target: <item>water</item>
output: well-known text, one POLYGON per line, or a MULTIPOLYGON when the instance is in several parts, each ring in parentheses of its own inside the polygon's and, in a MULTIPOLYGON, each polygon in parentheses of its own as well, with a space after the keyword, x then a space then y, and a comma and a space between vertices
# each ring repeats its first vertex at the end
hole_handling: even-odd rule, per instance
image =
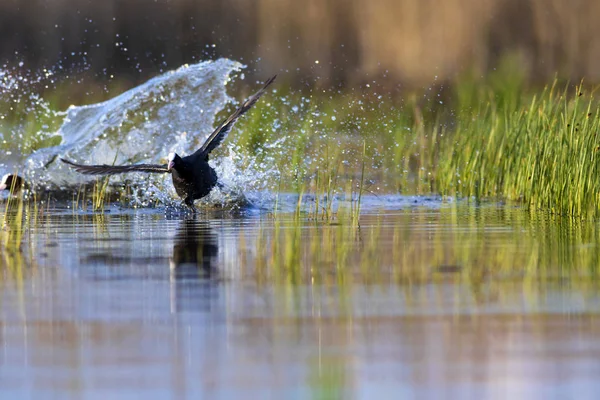
POLYGON ((516 396, 527 398, 593 398, 598 390, 600 336, 598 283, 595 279, 599 252, 597 224, 572 223, 506 206, 473 207, 461 202, 444 203, 434 198, 397 198, 394 206, 384 207, 392 201, 367 196, 360 228, 344 223, 327 224, 283 212, 276 217, 258 210, 205 212, 194 218, 164 209, 122 210, 112 206, 106 214, 89 214, 63 209, 44 212, 24 233, 20 256, 3 255, 1 290, 0 394, 8 398, 240 398, 396 398, 400 397, 501 398, 516 396))
MULTIPOLYGON (((170 151, 186 154, 196 149, 211 131, 216 116, 230 101, 225 85, 242 66, 230 59, 181 67, 101 104, 73 107, 51 116, 59 118, 58 128, 39 135, 59 136, 62 143, 27 154, 20 140, 9 141, 11 155, 1 160, 0 173, 19 170, 36 189, 38 203, 0 203, 0 364, 0 396, 8 398, 325 398, 566 398, 595 398, 600 385, 598 267, 600 259, 600 232, 596 222, 571 220, 499 203, 476 207, 463 200, 392 195, 369 183, 362 205, 359 227, 354 223, 350 209, 356 205, 356 189, 340 182, 320 187, 329 175, 329 151, 341 146, 345 157, 361 161, 361 153, 348 148, 363 145, 355 136, 336 135, 322 147, 321 157, 300 156, 317 166, 317 174, 307 174, 307 194, 316 187, 321 195, 304 194, 302 212, 297 215, 298 197, 280 193, 279 168, 289 168, 299 132, 283 132, 279 119, 269 121, 278 139, 264 147, 283 161, 276 162, 263 154, 255 161, 240 153, 231 139, 225 143, 226 151, 211 160, 227 190, 216 190, 198 206, 203 211, 194 217, 172 204, 176 196, 168 179, 134 174, 112 182, 117 193, 127 186, 131 198, 105 205, 103 212, 92 212, 91 198, 73 200, 85 179, 58 162, 58 156, 98 163, 161 162, 170 151), (313 213, 326 197, 334 201, 329 220, 313 213), (237 191, 247 202, 235 202, 237 191), (325 197, 323 187, 335 187, 325 197)), ((9 79, 1 74, 0 94, 21 90, 22 80, 9 79)), ((367 165, 367 178, 395 174, 377 166, 367 165)), ((314 140, 336 134, 320 128, 315 111, 314 140)), ((337 171, 356 183, 355 170, 337 171)), ((32 112, 46 108, 34 95, 32 112)))
MULTIPOLYGON (((175 152, 182 155, 190 154, 198 149, 213 130, 216 115, 234 100, 226 94, 227 84, 244 65, 228 59, 220 59, 181 67, 154 78, 105 102, 84 106, 72 106, 64 112, 56 112, 48 109, 48 105, 37 96, 27 99, 31 112, 42 109, 47 117, 57 118, 62 121, 56 131, 51 133, 37 132, 38 136, 58 136, 61 144, 43 148, 28 154, 22 146, 23 140, 15 137, 11 138, 0 165, 0 175, 16 171, 38 190, 63 191, 68 188, 76 191, 84 182, 94 182, 96 178, 78 174, 60 161, 60 157, 87 164, 165 163, 168 153, 175 152)), ((113 186, 121 188, 125 182, 133 194, 130 205, 147 206, 149 195, 156 201, 166 204, 177 198, 169 177, 161 174, 131 174, 114 176, 111 180, 113 186)), ((240 157, 231 151, 215 166, 223 183, 234 190, 243 185, 248 190, 253 182, 263 182, 270 173, 260 173, 245 160, 243 170, 236 165, 240 157)), ((11 94, 24 89, 18 85, 10 83, 16 79, 11 78, 0 89, 0 94, 11 94)))

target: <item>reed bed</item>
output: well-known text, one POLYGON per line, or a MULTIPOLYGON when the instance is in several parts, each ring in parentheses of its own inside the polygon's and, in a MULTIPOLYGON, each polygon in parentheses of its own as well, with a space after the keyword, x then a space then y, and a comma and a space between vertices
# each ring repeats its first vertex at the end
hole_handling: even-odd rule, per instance
POLYGON ((444 143, 438 159, 435 179, 437 190, 443 194, 473 197, 477 200, 496 198, 519 201, 534 209, 548 210, 558 214, 579 217, 597 217, 599 209, 600 177, 598 169, 598 161, 600 117, 598 103, 594 99, 592 90, 581 85, 571 88, 561 88, 555 83, 528 97, 523 96, 514 101, 499 105, 499 99, 491 96, 488 102, 482 104, 472 118, 460 118, 450 139, 451 143, 444 143))
POLYGON ((297 106, 306 102, 307 97, 288 95, 259 106, 260 110, 241 123, 238 136, 238 151, 249 153, 251 157, 266 158, 279 165, 281 183, 277 189, 320 195, 327 199, 336 193, 349 193, 357 201, 362 193, 434 194, 472 199, 478 202, 488 200, 515 201, 532 208, 572 217, 595 218, 599 213, 600 179, 598 153, 600 149, 600 111, 593 87, 554 82, 539 90, 526 90, 522 80, 505 74, 480 82, 466 80, 448 95, 447 105, 434 94, 425 100, 409 96, 401 101, 364 95, 311 96, 309 106, 301 108, 297 106), (281 139, 283 131, 287 141, 278 152, 269 151, 269 145, 281 139))
MULTIPOLYGON (((488 200, 516 201, 534 209, 548 210, 557 214, 581 218, 597 218, 599 210, 600 177, 598 166, 600 111, 594 87, 581 83, 576 85, 555 81, 540 89, 527 87, 524 74, 508 61, 502 68, 482 79, 465 75, 459 83, 451 87, 431 87, 422 92, 405 93, 400 96, 380 93, 376 90, 309 90, 301 92, 281 87, 241 120, 222 148, 218 149, 213 158, 227 155, 233 150, 243 161, 235 166, 242 169, 250 163, 256 171, 276 171, 268 187, 275 193, 291 192, 300 194, 297 211, 308 211, 313 219, 333 220, 337 212, 333 204, 336 197, 351 199, 352 213, 359 214, 361 194, 434 194, 472 199, 478 202, 488 200), (311 201, 302 203, 303 195, 311 195, 311 201)), ((56 140, 48 131, 17 117, 12 121, 4 121, 0 127, 6 133, 4 147, 23 138, 25 154, 56 140), (23 130, 21 137, 13 134, 18 130, 23 130)), ((91 194, 91 208, 102 211, 105 203, 117 198, 126 203, 127 193, 109 194, 108 179, 96 183, 91 194)), ((74 197, 74 205, 89 197, 85 192, 74 197)), ((62 88, 59 96, 50 97, 49 106, 64 94, 62 88)), ((57 126, 55 119, 47 127, 57 126)), ((224 110, 220 118, 231 110, 224 110)))

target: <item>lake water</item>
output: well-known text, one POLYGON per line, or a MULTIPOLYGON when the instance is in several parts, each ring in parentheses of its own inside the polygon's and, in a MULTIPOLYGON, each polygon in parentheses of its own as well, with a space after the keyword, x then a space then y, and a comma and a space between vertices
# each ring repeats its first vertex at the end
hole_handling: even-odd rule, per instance
MULTIPOLYGON (((256 210, 203 212, 195 216, 164 208, 131 210, 110 206, 101 215, 54 206, 25 213, 20 252, 2 250, 0 290, 0 394, 3 398, 152 399, 211 398, 301 399, 426 398, 596 398, 600 387, 600 302, 598 276, 600 249, 598 224, 555 217, 505 205, 477 206, 434 198, 366 197, 358 228, 342 215, 329 222, 284 211, 278 213, 256 210)), ((9 210, 3 231, 7 236, 16 215, 9 210)))

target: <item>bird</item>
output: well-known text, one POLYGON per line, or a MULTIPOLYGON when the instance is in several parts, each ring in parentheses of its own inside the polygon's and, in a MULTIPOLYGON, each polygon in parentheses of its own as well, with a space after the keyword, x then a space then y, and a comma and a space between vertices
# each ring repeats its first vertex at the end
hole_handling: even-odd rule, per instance
POLYGON ((20 176, 15 174, 5 174, 0 181, 0 191, 6 190, 10 191, 14 195, 18 194, 21 190, 26 188, 27 184, 25 180, 20 176))
POLYGON ((138 164, 114 166, 105 164, 99 165, 89 165, 79 164, 61 157, 61 161, 80 173, 88 175, 110 175, 134 172, 157 173, 170 173, 174 187, 178 195, 183 199, 183 203, 190 208, 193 213, 198 212, 194 206, 194 200, 200 199, 208 195, 215 186, 220 185, 216 171, 209 164, 209 154, 223 142, 240 116, 247 112, 265 93, 267 89, 275 80, 277 76, 276 74, 264 82, 263 87, 250 97, 235 111, 218 125, 199 149, 190 155, 182 157, 176 153, 169 153, 166 164, 138 164))

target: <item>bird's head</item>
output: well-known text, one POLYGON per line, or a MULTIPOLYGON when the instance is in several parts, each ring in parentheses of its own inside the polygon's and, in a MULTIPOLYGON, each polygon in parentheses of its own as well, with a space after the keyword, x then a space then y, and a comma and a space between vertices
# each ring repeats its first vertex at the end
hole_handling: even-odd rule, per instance
POLYGON ((167 168, 169 172, 170 171, 178 166, 181 161, 181 157, 176 153, 170 153, 168 156, 168 161, 167 159, 168 164, 167 168))
POLYGON ((19 192, 23 186, 24 186, 25 182, 23 178, 17 175, 11 174, 5 174, 0 181, 0 191, 7 190, 12 190, 15 194, 19 192))

